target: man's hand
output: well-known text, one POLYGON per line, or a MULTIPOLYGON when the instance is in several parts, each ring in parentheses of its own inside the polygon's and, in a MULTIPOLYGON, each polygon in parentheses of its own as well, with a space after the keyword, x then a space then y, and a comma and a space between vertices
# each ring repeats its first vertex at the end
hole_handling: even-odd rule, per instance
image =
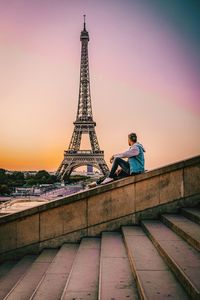
POLYGON ((110 163, 112 163, 114 159, 114 155, 112 155, 112 157, 110 159, 110 163))
POLYGON ((121 168, 117 169, 117 171, 115 173, 117 176, 121 173, 122 169, 121 168))

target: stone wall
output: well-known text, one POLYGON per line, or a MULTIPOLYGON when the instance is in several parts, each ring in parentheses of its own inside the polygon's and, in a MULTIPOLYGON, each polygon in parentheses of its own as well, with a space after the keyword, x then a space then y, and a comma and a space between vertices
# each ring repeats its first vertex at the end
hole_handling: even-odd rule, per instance
POLYGON ((85 236, 97 236, 103 231, 120 229, 121 225, 136 224, 142 219, 153 218, 159 217, 160 213, 167 212, 176 212, 180 207, 189 206, 196 206, 200 201, 200 155, 193 158, 170 165, 135 176, 126 178, 106 185, 98 187, 66 197, 32 208, 13 214, 5 216, 0 218, 0 260, 16 257, 16 258, 28 253, 38 253, 43 249, 49 247, 57 247, 61 245, 65 242, 74 242, 78 241, 85 236))

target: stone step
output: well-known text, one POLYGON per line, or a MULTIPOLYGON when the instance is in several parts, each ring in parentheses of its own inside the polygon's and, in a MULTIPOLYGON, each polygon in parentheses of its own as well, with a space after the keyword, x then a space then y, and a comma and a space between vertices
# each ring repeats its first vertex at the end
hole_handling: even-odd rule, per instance
POLYGON ((122 229, 131 267, 135 278, 140 296, 141 299, 158 300, 166 299, 170 299, 183 300, 190 299, 183 288, 177 280, 154 246, 151 241, 144 232, 141 227, 137 226, 123 226, 122 229))
POLYGON ((182 209, 182 214, 191 220, 195 222, 200 225, 200 209, 198 208, 186 208, 182 209))
POLYGON ((159 221, 152 221, 142 221, 142 225, 155 246, 160 253, 163 257, 170 268, 174 273, 180 282, 187 291, 191 299, 200 299, 200 253, 169 228, 159 221))
POLYGON ((61 300, 82 299, 98 299, 98 293, 99 271, 100 249, 100 238, 82 238, 77 254, 75 259, 69 276, 64 290, 62 295, 61 300))
POLYGON ((200 249, 200 225, 199 225, 185 217, 181 215, 168 214, 164 214, 163 216, 162 214, 162 221, 169 227, 184 239, 195 248, 199 251, 200 249))
POLYGON ((46 249, 40 254, 30 267, 23 278, 19 281, 4 299, 9 300, 25 300, 30 299, 30 298, 34 291, 37 287, 41 280, 56 254, 58 250, 50 249, 46 249))
POLYGON ((72 267, 75 256, 76 256, 79 245, 80 244, 64 244, 60 249, 54 259, 50 265, 39 286, 32 296, 31 299, 38 300, 42 299, 43 300, 56 300, 60 299, 67 281, 70 272, 72 267))
POLYGON ((110 299, 119 299, 123 300, 132 299, 139 299, 135 281, 132 274, 127 254, 122 235, 118 232, 104 232, 102 235, 101 245, 100 266, 99 291, 99 300, 110 299))
POLYGON ((17 261, 9 260, 10 261, 6 261, 2 263, 1 262, 0 269, 0 280, 16 265, 17 261))
POLYGON ((5 299, 3 298, 7 296, 10 291, 24 275, 27 271, 36 258, 36 256, 32 255, 28 255, 26 256, 13 266, 13 268, 4 276, 0 279, 0 299, 5 299))

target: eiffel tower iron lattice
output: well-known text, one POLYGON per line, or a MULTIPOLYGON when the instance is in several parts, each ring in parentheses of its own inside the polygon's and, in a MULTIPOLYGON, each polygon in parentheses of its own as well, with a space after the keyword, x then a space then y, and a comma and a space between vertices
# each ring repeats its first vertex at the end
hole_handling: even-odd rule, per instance
POLYGON ((91 165, 97 168, 105 175, 107 175, 109 171, 108 167, 104 159, 104 151, 100 150, 100 148, 95 130, 96 122, 94 122, 92 112, 90 85, 89 68, 88 49, 89 35, 86 29, 85 14, 84 16, 84 27, 82 31, 80 36, 81 46, 81 58, 80 75, 79 96, 77 113, 76 120, 74 123, 74 129, 70 143, 68 149, 64 151, 64 158, 59 167, 56 173, 57 177, 61 180, 66 179, 70 175, 73 170, 80 166, 91 165), (88 134, 90 140, 91 146, 91 150, 80 150, 82 134, 88 134))

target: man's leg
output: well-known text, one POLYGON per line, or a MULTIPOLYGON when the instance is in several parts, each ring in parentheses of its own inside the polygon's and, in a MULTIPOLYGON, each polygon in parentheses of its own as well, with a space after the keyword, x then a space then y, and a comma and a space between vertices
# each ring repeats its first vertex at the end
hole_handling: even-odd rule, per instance
POLYGON ((121 179, 126 177, 130 175, 128 174, 123 170, 121 169, 117 176, 116 175, 115 181, 117 179, 121 179))
POLYGON ((117 157, 116 157, 113 162, 111 170, 109 174, 109 177, 112 178, 116 178, 116 174, 115 173, 119 165, 121 168, 127 175, 128 177, 130 174, 130 168, 129 163, 121 158, 117 157))

